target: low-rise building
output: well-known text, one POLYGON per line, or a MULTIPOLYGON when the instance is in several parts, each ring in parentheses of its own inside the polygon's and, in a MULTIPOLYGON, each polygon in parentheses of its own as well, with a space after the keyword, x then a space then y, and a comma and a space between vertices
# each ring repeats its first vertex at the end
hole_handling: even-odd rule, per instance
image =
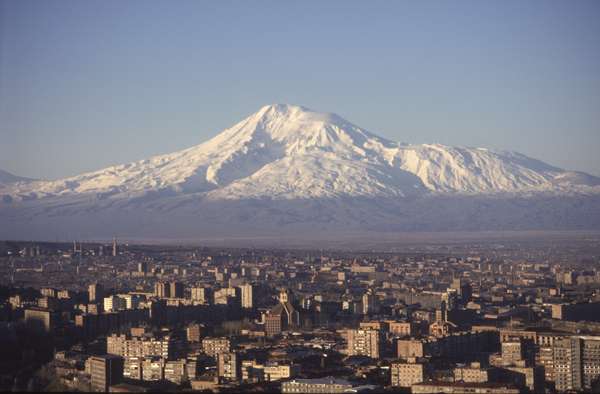
POLYGON ((462 394, 466 393, 475 394, 519 394, 521 390, 507 385, 495 383, 469 383, 447 382, 428 382, 426 383, 418 383, 411 386, 411 392, 414 394, 462 394))
POLYGON ((288 379, 296 376, 300 370, 299 366, 290 364, 285 364, 274 362, 264 364, 260 364, 253 360, 246 360, 242 362, 242 380, 250 382, 273 381, 288 379))
POLYGON ((413 358, 405 362, 392 363, 390 367, 391 386, 398 387, 410 387, 414 384, 422 382, 425 380, 425 373, 424 364, 416 362, 417 361, 413 358))
POLYGON ((230 352, 231 344, 229 339, 225 338, 204 338, 202 341, 203 352, 212 357, 216 358, 219 353, 226 353, 230 352))
POLYGON ((375 388, 371 386, 356 387, 348 381, 344 379, 329 377, 313 379, 294 379, 282 383, 282 387, 281 389, 284 394, 290 393, 299 394, 297 393, 310 394, 317 393, 321 394, 330 393, 337 393, 360 392, 373 390, 375 388))

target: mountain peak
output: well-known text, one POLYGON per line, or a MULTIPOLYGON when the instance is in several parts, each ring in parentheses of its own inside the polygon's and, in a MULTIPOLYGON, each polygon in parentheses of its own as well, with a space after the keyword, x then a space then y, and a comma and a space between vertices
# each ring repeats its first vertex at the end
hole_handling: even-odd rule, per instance
MULTIPOLYGON (((270 141, 278 145, 283 144, 291 144, 297 147, 306 146, 319 146, 323 143, 327 145, 332 141, 339 140, 341 134, 352 135, 362 134, 363 130, 334 114, 317 112, 303 106, 286 104, 270 104, 263 107, 258 111, 220 134, 207 143, 212 146, 222 146, 236 147, 247 146, 252 140, 262 145, 270 141)), ((364 136, 358 139, 363 140, 364 136)), ((354 138, 346 138, 350 140, 354 138)))
POLYGON ((335 114, 318 112, 303 106, 297 105, 276 103, 264 106, 251 117, 259 121, 298 121, 304 123, 316 122, 323 123, 348 123, 335 114))
POLYGON ((262 106, 257 113, 264 114, 268 112, 275 113, 279 113, 302 112, 315 112, 303 106, 283 103, 275 103, 262 106))

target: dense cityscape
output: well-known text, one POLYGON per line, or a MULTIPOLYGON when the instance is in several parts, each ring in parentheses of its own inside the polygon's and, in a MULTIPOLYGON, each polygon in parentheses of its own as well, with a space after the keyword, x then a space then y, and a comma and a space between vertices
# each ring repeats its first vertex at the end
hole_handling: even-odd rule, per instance
POLYGON ((121 393, 156 392, 327 394, 332 393, 467 394, 600 394, 600 0, 556 1, 330 1, 0 0, 0 392, 76 392, 121 393))
POLYGON ((600 386, 600 272, 597 268, 600 251, 600 239, 592 236, 574 241, 514 241, 418 245, 377 252, 241 249, 127 244, 116 239, 111 243, 64 243, 0 242, 2 375, 1 390, 24 390, 126 392, 167 391, 323 393, 361 392, 456 393, 598 392, 600 386))

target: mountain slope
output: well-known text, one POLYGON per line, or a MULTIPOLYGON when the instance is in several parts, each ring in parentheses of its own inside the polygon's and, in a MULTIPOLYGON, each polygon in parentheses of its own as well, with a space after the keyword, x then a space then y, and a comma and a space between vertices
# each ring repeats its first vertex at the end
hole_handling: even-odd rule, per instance
POLYGON ((600 228, 600 179, 588 174, 566 171, 518 153, 477 148, 451 147, 437 144, 412 145, 387 141, 335 115, 318 113, 299 106, 269 105, 202 144, 180 151, 55 181, 22 180, 0 183, 0 221, 9 225, 0 226, 0 238, 53 238, 59 235, 82 238, 109 237, 114 233, 126 236, 166 237, 233 236, 267 234, 357 231, 402 231, 516 229, 577 229, 600 228))
POLYGON ((321 114, 299 106, 269 105, 204 143, 185 150, 56 181, 42 181, 5 186, 2 192, 16 198, 23 195, 37 198, 85 193, 98 193, 131 197, 148 192, 205 193, 212 199, 259 197, 282 198, 308 198, 342 196, 404 196, 430 192, 471 193, 522 192, 545 190, 567 191, 571 188, 599 185, 598 179, 590 175, 570 173, 514 152, 501 152, 478 148, 458 148, 441 145, 409 145, 391 142, 376 136, 332 114, 321 114))

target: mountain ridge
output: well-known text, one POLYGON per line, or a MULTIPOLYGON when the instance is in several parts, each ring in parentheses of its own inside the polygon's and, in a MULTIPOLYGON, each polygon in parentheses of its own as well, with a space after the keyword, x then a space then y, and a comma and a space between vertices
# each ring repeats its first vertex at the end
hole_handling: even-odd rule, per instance
POLYGON ((586 192, 594 191, 600 180, 589 174, 566 171, 516 152, 477 148, 455 147, 438 144, 409 144, 389 141, 355 125, 334 114, 316 112, 304 107, 285 104, 268 105, 207 141, 183 150, 54 181, 29 181, 16 185, 8 184, 0 188, 0 192, 17 200, 22 196, 37 198, 85 193, 143 193, 169 189, 177 193, 206 193, 208 198, 272 197, 277 198, 322 197, 349 195, 402 196, 427 193, 507 193, 545 191, 568 192, 583 186, 586 192))
POLYGON ((113 236, 174 239, 209 238, 302 236, 315 237, 362 233, 449 231, 578 230, 600 229, 600 179, 588 174, 564 170, 516 152, 478 148, 454 147, 438 144, 408 144, 386 140, 333 114, 322 114, 303 107, 287 105, 268 105, 207 141, 186 149, 54 181, 24 180, 0 185, 0 239, 107 239, 113 236))

